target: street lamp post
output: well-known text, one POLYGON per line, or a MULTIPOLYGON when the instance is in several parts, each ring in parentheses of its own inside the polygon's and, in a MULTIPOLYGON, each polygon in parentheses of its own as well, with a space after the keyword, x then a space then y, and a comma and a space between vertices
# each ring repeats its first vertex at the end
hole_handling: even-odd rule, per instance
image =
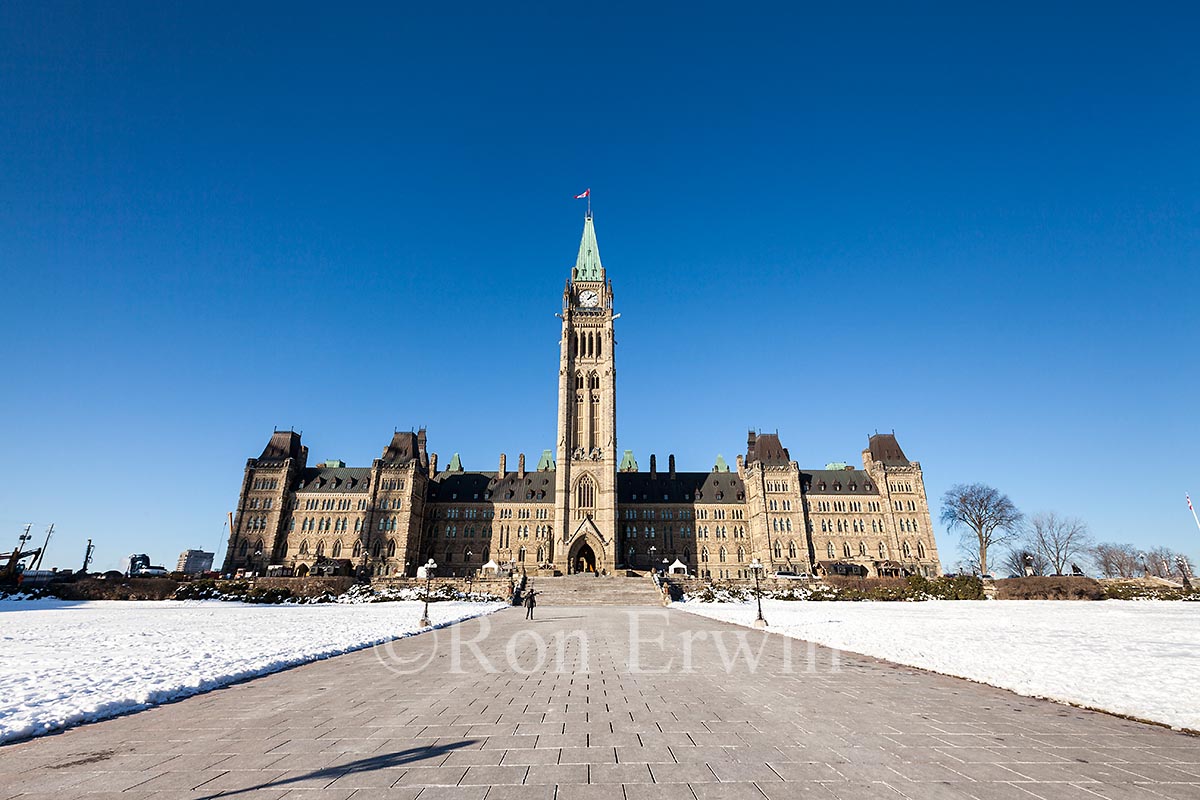
POLYGON ((759 581, 760 572, 765 568, 758 558, 755 558, 750 565, 755 578, 755 583, 758 615, 752 626, 758 628, 767 628, 767 623, 762 613, 761 598, 761 593, 759 581))
POLYGON ((1143 565, 1143 578, 1149 578, 1148 567, 1147 554, 1144 552, 1139 553, 1139 557, 1143 565))
POLYGON ((649 556, 649 563, 651 570, 653 570, 654 564, 654 559, 657 548, 653 544, 648 548, 649 556))
POLYGON ((465 555, 467 560, 468 594, 468 599, 472 592, 473 588, 473 579, 474 569, 470 563, 473 556, 473 551, 467 548, 465 555))
POLYGON ((431 627, 431 622, 428 614, 431 579, 433 572, 438 566, 431 557, 425 565, 426 573, 426 590, 424 598, 424 611, 423 616, 419 623, 423 627, 431 627))

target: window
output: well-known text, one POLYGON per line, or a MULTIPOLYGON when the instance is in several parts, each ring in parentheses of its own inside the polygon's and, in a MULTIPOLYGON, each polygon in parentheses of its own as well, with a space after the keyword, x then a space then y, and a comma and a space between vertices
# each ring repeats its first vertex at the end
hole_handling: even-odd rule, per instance
MULTIPOLYGON (((782 548, 780 543, 777 540, 774 544, 774 558, 778 559, 782 558, 782 548)), ((739 550, 740 553, 740 547, 739 550)))
POLYGON ((336 558, 340 557, 341 553, 341 543, 342 542, 338 541, 334 543, 332 550, 332 557, 336 558))
POLYGON ((827 542, 827 556, 829 559, 833 559, 836 557, 836 553, 834 545, 832 541, 827 542))
POLYGON ((843 553, 845 558, 851 558, 852 556, 850 545, 848 542, 843 542, 843 553))
POLYGON ((795 559, 797 556, 797 551, 796 546, 794 541, 789 541, 788 548, 788 555, 789 559, 795 559))
POLYGON ((595 508, 595 485, 590 476, 584 475, 577 485, 577 492, 576 505, 580 508, 595 508))
POLYGON ((396 544, 394 540, 389 540, 387 547, 387 557, 391 558, 395 557, 396 549, 396 544))

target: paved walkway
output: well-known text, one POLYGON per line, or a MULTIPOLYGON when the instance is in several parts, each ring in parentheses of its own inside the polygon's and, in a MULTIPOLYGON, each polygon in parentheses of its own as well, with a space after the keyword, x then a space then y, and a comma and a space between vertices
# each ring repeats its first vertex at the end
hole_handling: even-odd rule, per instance
POLYGON ((679 613, 651 609, 539 608, 536 623, 525 623, 520 609, 280 673, 151 710, 0 748, 0 798, 239 798, 439 800, 443 798, 550 800, 593 798, 680 800, 830 798, 979 798, 1200 798, 1200 739, 1160 728, 1017 696, 986 687, 679 613), (487 632, 473 648, 452 646, 487 632), (631 647, 631 627, 641 642, 631 647))

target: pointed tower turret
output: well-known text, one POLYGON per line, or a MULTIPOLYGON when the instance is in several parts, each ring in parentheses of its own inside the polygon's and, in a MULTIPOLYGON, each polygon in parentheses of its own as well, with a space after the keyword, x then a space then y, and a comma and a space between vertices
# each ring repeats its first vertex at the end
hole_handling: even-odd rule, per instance
POLYGON ((585 223, 575 267, 572 272, 572 281, 605 281, 604 269, 601 262, 592 218, 590 214, 585 219, 585 223))

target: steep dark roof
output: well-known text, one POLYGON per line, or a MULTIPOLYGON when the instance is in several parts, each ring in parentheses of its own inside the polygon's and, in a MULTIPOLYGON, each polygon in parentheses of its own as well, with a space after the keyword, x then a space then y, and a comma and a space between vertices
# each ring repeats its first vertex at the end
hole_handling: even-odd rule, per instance
POLYGON ((745 463, 750 464, 757 461, 769 466, 786 466, 791 460, 787 449, 782 445, 778 434, 752 434, 748 438, 748 446, 745 463))
POLYGON ((506 502, 553 503, 555 490, 555 474, 553 470, 525 472, 525 478, 518 478, 518 472, 507 472, 503 478, 497 478, 498 472, 441 471, 430 481, 429 501, 442 503, 459 502, 506 502))
POLYGON ((405 464, 418 456, 418 445, 417 434, 413 432, 396 432, 388 446, 384 449, 381 459, 384 463, 395 464, 405 464))
POLYGON ((804 484, 806 493, 811 494, 852 495, 878 495, 878 488, 871 479, 869 474, 863 470, 811 470, 801 472, 801 479, 804 484))
POLYGON ((645 503, 693 503, 734 504, 744 502, 745 494, 744 483, 736 473, 724 472, 676 472, 673 480, 668 473, 658 472, 652 477, 649 472, 626 472, 617 474, 618 504, 645 503))
POLYGON ((259 457, 258 461, 280 462, 289 458, 298 459, 301 454, 301 435, 293 431, 275 431, 270 440, 259 457))
POLYGON ((869 438, 869 450, 874 460, 887 465, 906 465, 910 464, 902 450, 894 434, 875 434, 869 438))
POLYGON ((370 487, 371 468, 363 467, 319 467, 315 468, 307 468, 302 472, 296 490, 306 492, 349 493, 367 493, 370 487))

